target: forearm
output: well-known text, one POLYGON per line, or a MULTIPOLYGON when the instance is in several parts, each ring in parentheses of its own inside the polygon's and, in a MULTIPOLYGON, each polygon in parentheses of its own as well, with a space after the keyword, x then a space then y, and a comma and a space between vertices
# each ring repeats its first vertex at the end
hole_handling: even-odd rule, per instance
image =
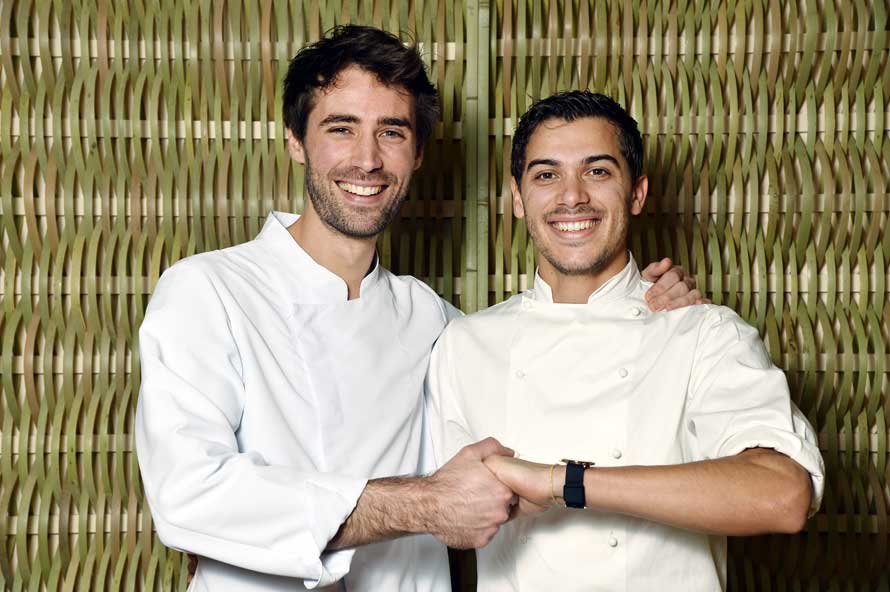
MULTIPOLYGON (((586 505, 596 510, 626 514, 691 530, 728 535, 751 535, 769 532, 797 532, 803 527, 809 506, 811 493, 809 476, 797 463, 774 451, 765 449, 752 449, 735 456, 712 460, 668 466, 642 466, 593 468, 585 472, 586 505)), ((563 483, 564 466, 556 483, 563 483)))
POLYGON ((353 547, 412 534, 429 531, 429 526, 424 517, 430 514, 433 509, 424 491, 425 485, 423 478, 413 477, 393 477, 370 480, 361 494, 353 511, 327 546, 329 550, 353 547))
POLYGON ((328 545, 328 549, 350 547, 410 534, 429 533, 447 545, 456 548, 476 548, 486 545, 496 533, 501 524, 509 518, 511 506, 515 497, 512 491, 499 482, 483 462, 487 457, 513 454, 512 450, 505 448, 491 437, 465 447, 435 473, 427 477, 397 477, 371 480, 367 483, 352 512, 328 545))

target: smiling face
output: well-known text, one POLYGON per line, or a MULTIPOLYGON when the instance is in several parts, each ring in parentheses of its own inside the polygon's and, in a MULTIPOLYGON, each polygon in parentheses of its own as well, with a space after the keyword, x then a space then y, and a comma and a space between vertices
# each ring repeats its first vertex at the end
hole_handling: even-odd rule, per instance
POLYGON ((288 130, 288 145, 292 158, 306 166, 305 185, 310 201, 305 207, 304 216, 318 218, 327 227, 341 234, 356 238, 371 238, 382 232, 396 214, 408 191, 411 174, 421 163, 421 155, 416 148, 412 96, 401 89, 382 85, 374 75, 357 67, 343 69, 329 88, 318 93, 308 119, 304 141, 300 142, 288 130))
POLYGON ((550 119, 542 122, 531 135, 526 150, 525 166, 520 186, 514 177, 511 182, 514 209, 518 217, 524 218, 534 243, 540 254, 539 266, 542 277, 550 283, 560 276, 596 276, 611 277, 627 264, 626 244, 629 216, 639 214, 646 200, 647 180, 644 175, 633 184, 626 159, 621 154, 616 128, 606 118, 584 117, 571 122, 559 119, 550 119))

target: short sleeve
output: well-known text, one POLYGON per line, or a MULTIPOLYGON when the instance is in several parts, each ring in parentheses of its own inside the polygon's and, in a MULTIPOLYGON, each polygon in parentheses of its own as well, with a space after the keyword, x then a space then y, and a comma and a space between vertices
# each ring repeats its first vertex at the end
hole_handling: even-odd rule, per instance
POLYGON ((771 363, 764 345, 755 329, 745 323, 736 313, 725 307, 712 307, 701 328, 691 374, 686 428, 695 454, 700 459, 728 457, 754 447, 771 448, 789 457, 809 472, 813 486, 810 514, 814 513, 819 507, 824 489, 824 463, 818 448, 815 432, 805 417, 791 401, 786 379, 783 372, 771 363))

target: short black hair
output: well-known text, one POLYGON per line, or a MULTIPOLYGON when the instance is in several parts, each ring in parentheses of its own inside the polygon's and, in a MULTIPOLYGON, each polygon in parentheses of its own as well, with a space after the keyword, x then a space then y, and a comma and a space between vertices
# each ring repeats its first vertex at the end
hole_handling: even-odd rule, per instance
POLYGON ((309 114, 314 106, 315 92, 329 88, 344 69, 355 66, 375 75, 380 82, 388 86, 401 87, 413 96, 417 146, 418 151, 430 136, 438 114, 438 100, 436 90, 429 80, 424 65, 416 47, 404 45, 395 35, 373 27, 353 25, 343 25, 331 29, 319 40, 302 48, 290 62, 284 82, 283 105, 283 118, 285 126, 300 142, 304 140, 309 114))
POLYGON ((527 146, 533 133, 542 122, 553 119, 569 122, 588 117, 605 119, 614 125, 618 134, 619 148, 628 165, 632 183, 636 182, 642 175, 643 149, 642 139, 636 121, 616 102, 607 96, 585 90, 558 93, 537 102, 522 116, 513 136, 511 159, 511 173, 518 184, 524 173, 527 146))

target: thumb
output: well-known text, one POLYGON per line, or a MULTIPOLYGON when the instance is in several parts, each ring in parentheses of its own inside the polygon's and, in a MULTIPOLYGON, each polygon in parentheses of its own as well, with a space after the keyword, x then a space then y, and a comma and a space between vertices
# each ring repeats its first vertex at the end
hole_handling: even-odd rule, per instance
MULTIPOLYGON (((656 282, 661 276, 672 268, 673 263, 671 259, 666 257, 656 262, 651 263, 641 272, 641 276, 644 281, 651 282, 656 282)), ((651 293, 658 286, 654 286, 650 290, 651 293)))
POLYGON ((467 447, 467 448, 473 455, 481 460, 493 455, 510 456, 511 458, 514 454, 513 450, 504 446, 496 439, 492 437, 488 437, 478 442, 467 447))

